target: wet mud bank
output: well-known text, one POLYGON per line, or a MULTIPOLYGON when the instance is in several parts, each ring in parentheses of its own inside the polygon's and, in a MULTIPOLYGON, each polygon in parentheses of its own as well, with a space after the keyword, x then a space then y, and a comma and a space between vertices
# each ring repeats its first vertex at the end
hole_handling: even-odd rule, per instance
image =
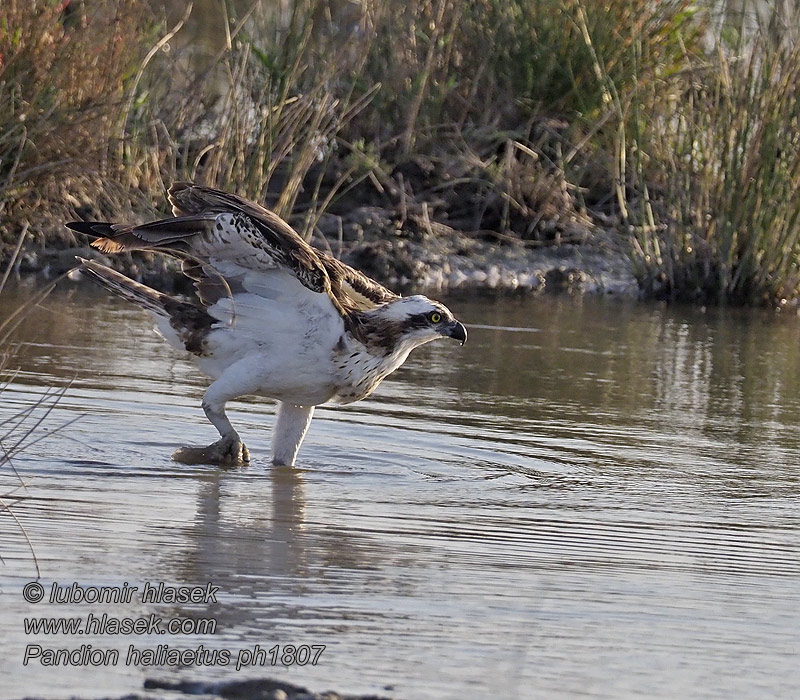
MULTIPOLYGON (((543 293, 638 295, 638 289, 629 258, 612 235, 583 232, 581 242, 504 240, 489 232, 467 233, 451 229, 444 236, 419 228, 415 230, 397 230, 387 212, 373 207, 363 207, 354 211, 346 218, 331 216, 323 217, 311 242, 316 247, 341 259, 386 285, 405 291, 514 293, 523 295, 543 293)), ((96 259, 140 281, 166 291, 189 291, 188 281, 181 275, 179 261, 160 255, 141 253, 106 256, 86 245, 67 247, 28 245, 15 262, 14 276, 38 276, 52 278, 67 272, 77 264, 76 257, 96 259)))
MULTIPOLYGON (((160 700, 167 697, 174 699, 183 697, 190 698, 201 697, 205 700, 393 700, 385 695, 356 695, 344 694, 332 691, 315 692, 291 683, 265 678, 218 682, 186 681, 175 682, 147 679, 144 683, 144 692, 128 694, 117 698, 105 697, 101 700, 160 700)), ((31 697, 24 700, 44 700, 38 697, 31 697)))

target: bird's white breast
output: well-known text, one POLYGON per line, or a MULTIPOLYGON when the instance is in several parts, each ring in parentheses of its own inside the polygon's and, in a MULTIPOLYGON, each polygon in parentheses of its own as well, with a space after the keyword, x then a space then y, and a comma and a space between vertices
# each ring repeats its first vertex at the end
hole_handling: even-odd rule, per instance
POLYGON ((235 365, 237 374, 249 377, 253 388, 246 393, 260 394, 296 405, 316 405, 329 400, 335 394, 336 374, 332 359, 335 347, 344 333, 344 322, 326 294, 312 292, 284 271, 275 270, 256 275, 247 273, 237 281, 246 290, 218 300, 207 312, 220 321, 206 340, 210 351, 205 356, 196 358, 196 362, 205 373, 216 379, 221 377, 235 365))
POLYGON ((350 403, 363 399, 373 392, 384 378, 403 364, 409 353, 408 349, 381 356, 370 353, 364 345, 347 334, 334 353, 333 360, 336 376, 336 392, 331 401, 343 404, 350 403))

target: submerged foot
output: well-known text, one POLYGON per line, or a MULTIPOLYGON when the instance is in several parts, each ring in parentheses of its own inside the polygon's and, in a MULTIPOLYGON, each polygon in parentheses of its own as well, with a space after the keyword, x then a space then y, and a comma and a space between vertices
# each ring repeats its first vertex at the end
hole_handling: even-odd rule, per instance
POLYGON ((241 466, 249 463, 250 459, 249 451, 241 441, 228 438, 224 438, 206 447, 181 447, 173 453, 172 459, 178 462, 186 464, 211 464, 223 466, 241 466))

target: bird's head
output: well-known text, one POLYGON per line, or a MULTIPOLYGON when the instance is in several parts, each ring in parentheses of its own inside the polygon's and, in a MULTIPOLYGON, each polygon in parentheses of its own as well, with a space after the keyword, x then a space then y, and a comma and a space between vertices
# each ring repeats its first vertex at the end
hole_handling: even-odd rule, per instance
POLYGON ((394 351, 406 352, 422 344, 444 337, 452 338, 464 344, 467 339, 467 331, 463 324, 456 320, 450 310, 442 304, 421 295, 398 298, 383 305, 374 312, 379 319, 387 338, 391 338, 394 351))

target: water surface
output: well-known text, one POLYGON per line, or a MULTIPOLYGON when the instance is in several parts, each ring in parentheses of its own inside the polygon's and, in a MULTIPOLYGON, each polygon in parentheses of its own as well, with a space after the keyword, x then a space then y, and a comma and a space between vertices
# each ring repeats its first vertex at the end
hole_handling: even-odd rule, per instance
MULTIPOLYGON (((295 469, 273 469, 267 462, 273 405, 256 398, 231 403, 230 415, 254 455, 251 467, 231 471, 174 464, 168 456, 181 444, 206 444, 217 437, 199 407, 205 383, 191 363, 159 340, 146 313, 91 289, 67 285, 44 303, 19 331, 18 371, 0 397, 0 421, 33 404, 48 387, 70 386, 36 434, 55 431, 13 460, 27 487, 23 491, 7 466, 0 473, 0 494, 15 490, 13 510, 33 543, 45 586, 77 582, 84 586, 212 583, 221 589, 215 604, 26 604, 21 588, 37 574, 24 538, 8 513, 0 514, 1 697, 96 697, 140 690, 144 679, 277 677, 309 687, 407 698, 787 698, 800 689, 800 508, 800 328, 796 319, 755 312, 671 309, 586 298, 447 300, 471 331, 467 346, 443 342, 422 348, 369 399, 346 408, 319 408, 295 469), (21 664, 26 645, 49 647, 154 648, 158 645, 232 650, 279 645, 327 645, 316 666, 251 668, 68 668, 21 664), (23 618, 38 615, 85 617, 89 612, 127 618, 151 614, 216 618, 214 635, 24 635, 23 618)), ((25 288, 0 300, 0 318, 31 290, 25 288)))

